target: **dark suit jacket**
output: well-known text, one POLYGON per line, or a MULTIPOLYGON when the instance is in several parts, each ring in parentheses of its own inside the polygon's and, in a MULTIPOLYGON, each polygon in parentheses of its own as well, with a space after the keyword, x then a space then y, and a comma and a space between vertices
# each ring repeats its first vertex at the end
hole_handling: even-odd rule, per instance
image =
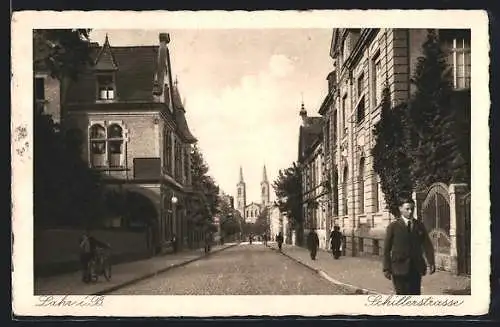
POLYGON ((413 262, 414 267, 422 275, 426 275, 427 266, 423 255, 429 265, 434 265, 434 249, 428 233, 423 223, 418 220, 413 220, 413 225, 411 233, 408 232, 407 226, 402 218, 398 219, 390 223, 386 230, 384 250, 383 270, 389 272, 393 275, 405 275, 409 273, 411 268, 409 263, 413 262))

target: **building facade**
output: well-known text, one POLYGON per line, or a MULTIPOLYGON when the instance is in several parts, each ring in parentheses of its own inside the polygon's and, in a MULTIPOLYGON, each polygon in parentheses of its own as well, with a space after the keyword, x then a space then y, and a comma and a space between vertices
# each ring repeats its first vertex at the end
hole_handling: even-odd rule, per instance
POLYGON ((247 205, 246 190, 246 184, 243 177, 243 170, 240 166, 240 177, 239 181, 237 185, 237 193, 236 200, 237 206, 236 208, 243 218, 245 222, 250 223, 254 223, 260 215, 264 208, 270 208, 271 204, 270 201, 270 184, 268 180, 267 175, 266 167, 264 165, 263 170, 262 180, 260 184, 261 196, 261 202, 259 203, 252 202, 247 205))
POLYGON ((191 188, 191 147, 197 140, 190 132, 185 116, 185 109, 180 96, 177 83, 173 81, 169 50, 170 36, 166 33, 160 33, 158 46, 111 46, 107 35, 103 46, 93 45, 94 63, 78 79, 67 86, 66 100, 63 105, 65 128, 78 132, 84 141, 83 156, 88 162, 90 167, 101 172, 108 189, 126 195, 125 203, 136 205, 126 216, 120 214, 108 223, 117 226, 135 224, 147 226, 151 250, 156 254, 169 248, 171 239, 175 235, 183 247, 194 237, 188 230, 189 222, 188 209, 196 197, 191 188))
POLYGON ((38 65, 35 67, 33 84, 34 96, 34 110, 52 117, 54 123, 59 124, 61 121, 61 89, 59 80, 50 76, 49 72, 42 65, 38 65))
POLYGON ((302 180, 302 212, 304 224, 304 237, 312 228, 316 231, 320 241, 320 248, 328 248, 328 236, 330 232, 330 224, 327 220, 328 214, 328 192, 327 185, 328 179, 324 156, 324 122, 322 117, 309 117, 303 103, 300 112, 302 123, 299 133, 299 152, 298 161, 301 172, 302 180))
MULTIPOLYGON (((323 118, 324 123, 323 130, 324 162, 331 188, 328 198, 328 225, 339 225, 346 237, 346 251, 354 255, 361 254, 381 255, 382 242, 386 227, 393 218, 386 209, 384 197, 380 185, 380 179, 373 171, 373 159, 370 153, 375 141, 373 133, 374 126, 380 118, 382 91, 385 85, 389 88, 393 106, 408 101, 414 90, 410 80, 427 37, 427 29, 334 29, 330 51, 333 69, 328 75, 328 92, 319 111, 323 118)), ((439 30, 438 34, 443 47, 448 54, 448 63, 452 71, 453 85, 458 92, 470 89, 470 32, 459 30, 439 30)))

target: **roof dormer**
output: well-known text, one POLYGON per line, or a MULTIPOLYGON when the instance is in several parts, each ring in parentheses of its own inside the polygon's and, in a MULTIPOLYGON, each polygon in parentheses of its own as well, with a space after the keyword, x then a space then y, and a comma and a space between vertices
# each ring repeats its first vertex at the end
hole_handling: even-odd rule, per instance
POLYGON ((94 70, 99 71, 114 71, 118 70, 118 65, 114 56, 109 42, 108 36, 106 33, 105 41, 103 46, 97 56, 94 65, 94 70))

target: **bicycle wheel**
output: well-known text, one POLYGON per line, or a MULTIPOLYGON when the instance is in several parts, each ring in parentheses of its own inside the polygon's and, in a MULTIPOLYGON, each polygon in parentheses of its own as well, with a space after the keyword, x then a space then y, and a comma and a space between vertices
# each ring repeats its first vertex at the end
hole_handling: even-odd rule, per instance
POLYGON ((111 280, 111 267, 112 267, 109 261, 107 259, 103 264, 103 274, 106 280, 109 281, 111 280))

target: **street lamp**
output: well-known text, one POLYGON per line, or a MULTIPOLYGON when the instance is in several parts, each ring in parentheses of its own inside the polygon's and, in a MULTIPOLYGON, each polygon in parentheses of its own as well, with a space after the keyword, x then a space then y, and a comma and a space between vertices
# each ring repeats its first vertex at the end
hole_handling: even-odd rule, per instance
POLYGON ((172 223, 172 231, 176 236, 177 238, 176 221, 176 207, 178 200, 178 199, 174 194, 171 199, 172 207, 172 212, 173 216, 172 223))

